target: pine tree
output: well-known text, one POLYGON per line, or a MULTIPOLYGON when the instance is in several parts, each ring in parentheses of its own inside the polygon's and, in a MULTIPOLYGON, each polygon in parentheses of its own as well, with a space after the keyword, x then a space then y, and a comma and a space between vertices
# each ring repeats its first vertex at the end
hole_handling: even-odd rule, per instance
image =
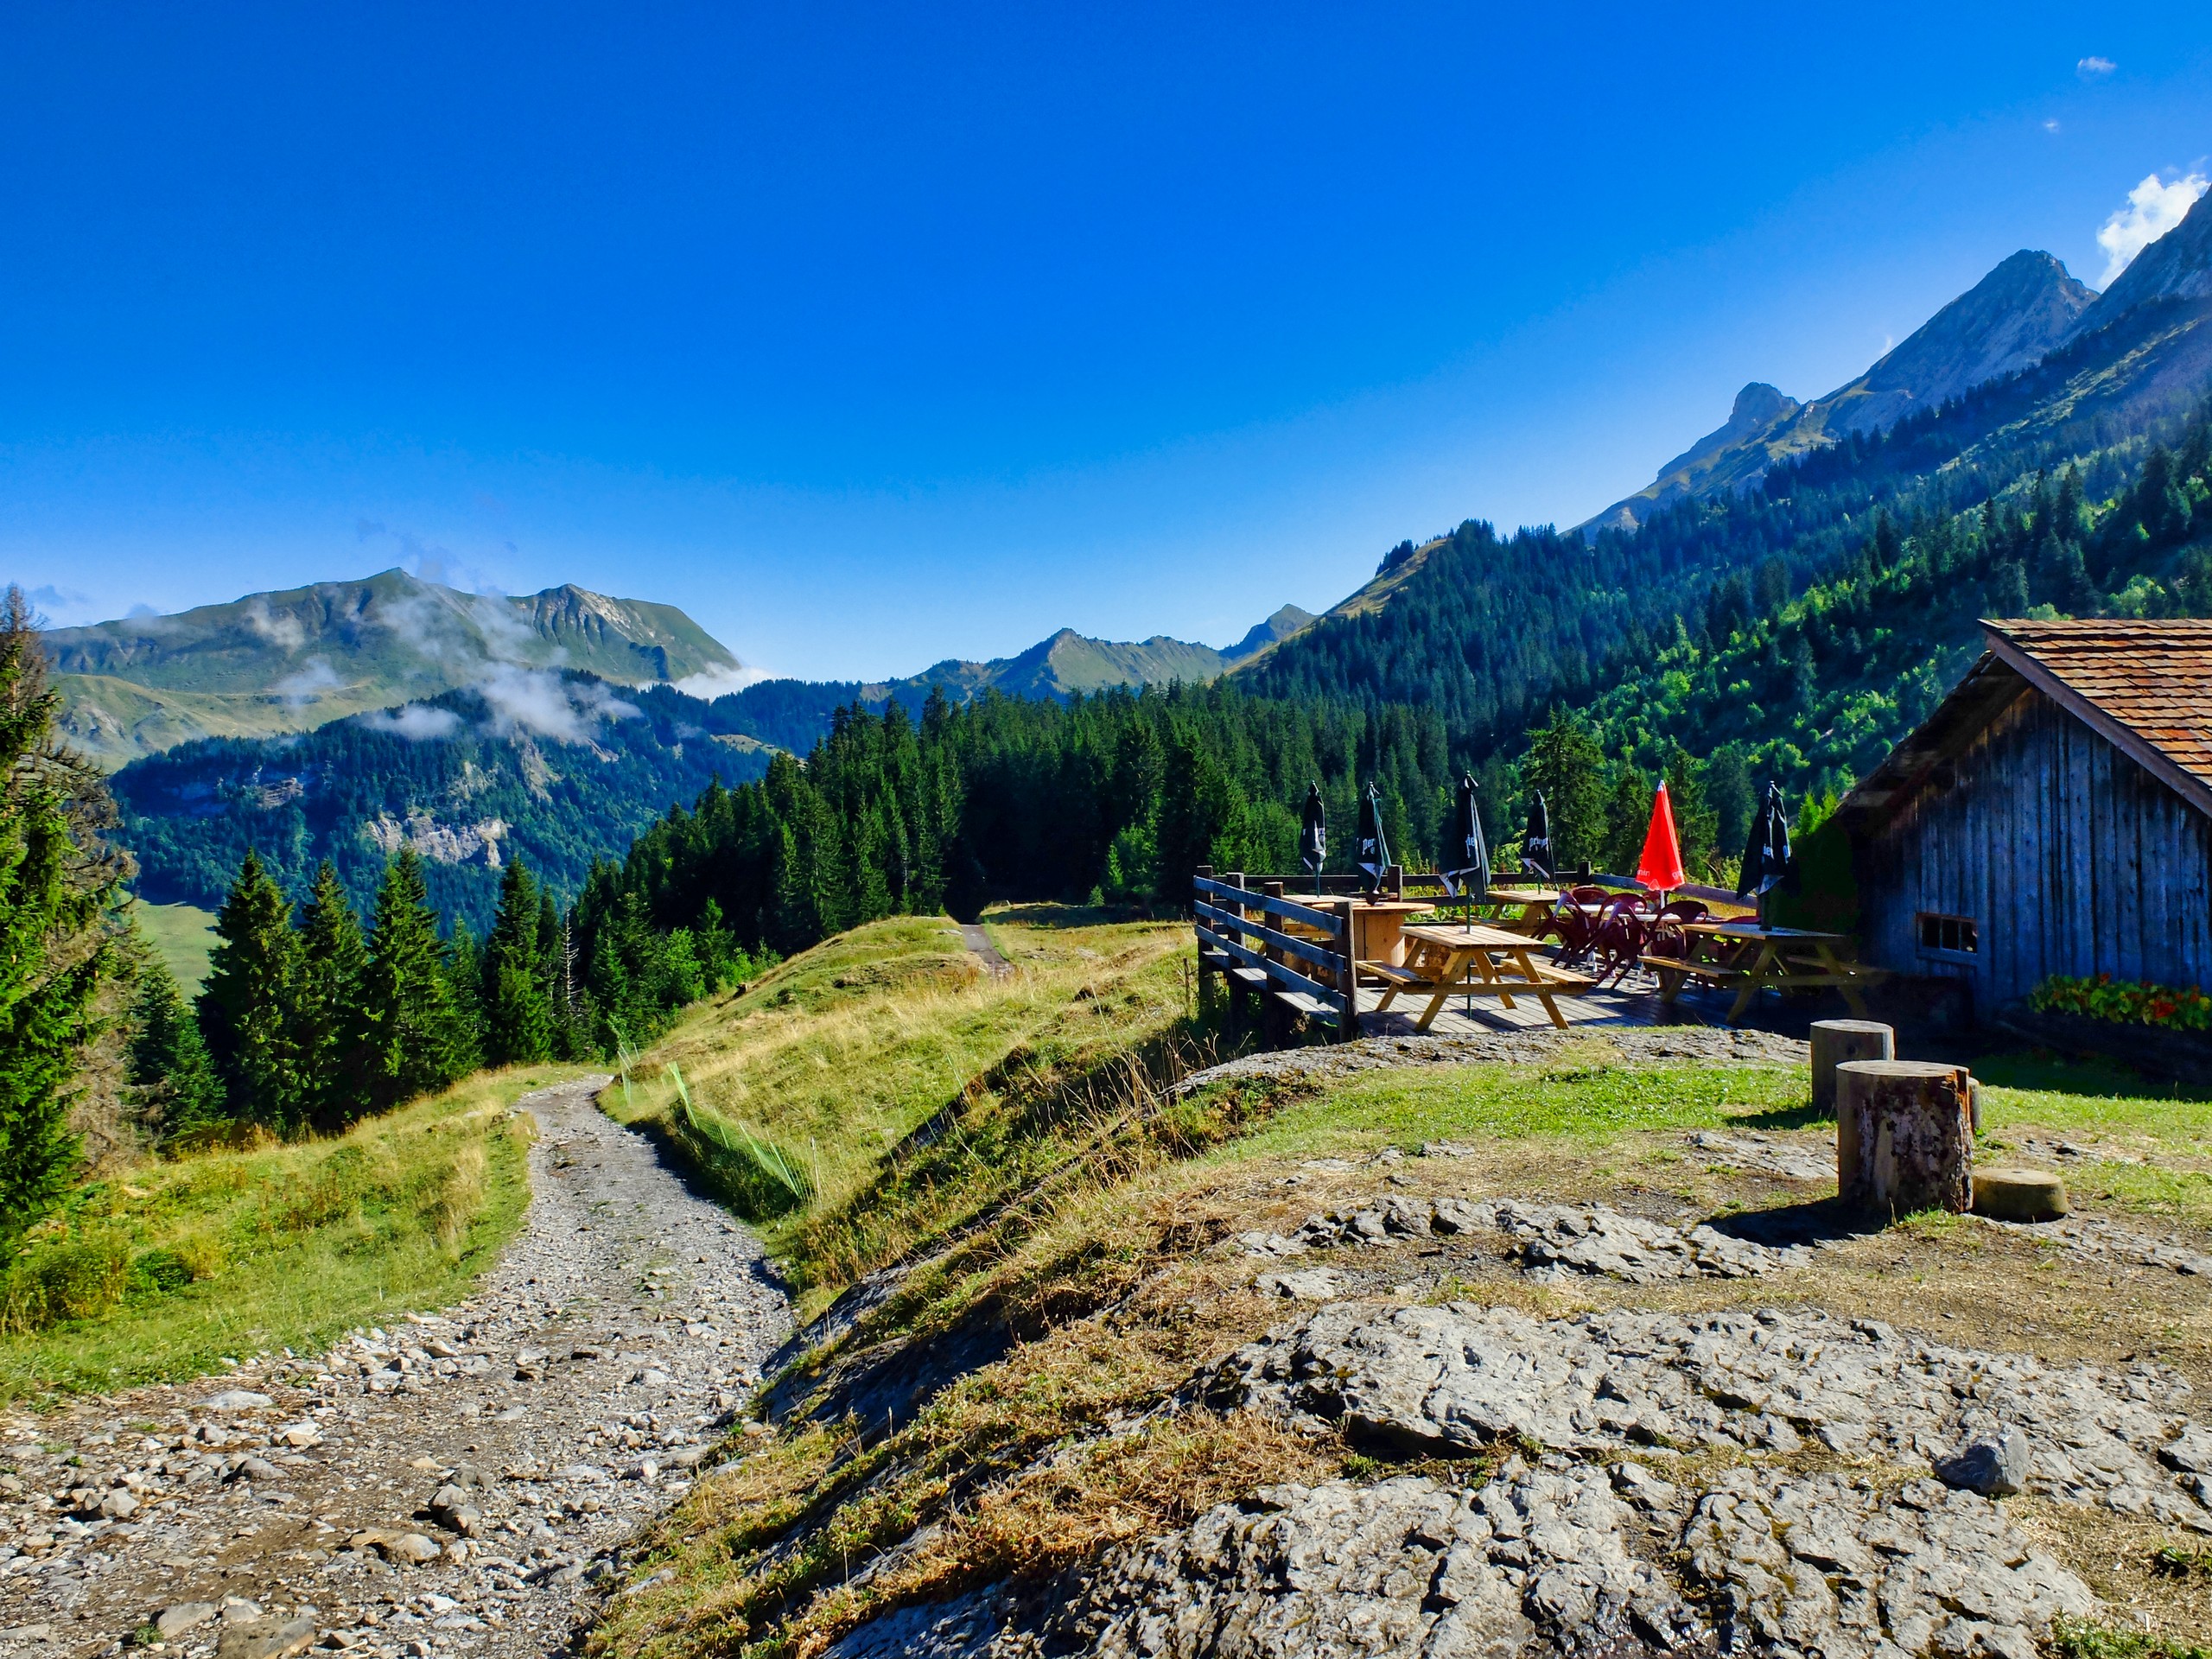
POLYGON ((1563 868, 1583 860, 1602 860, 1605 849, 1605 772, 1603 752, 1586 721, 1579 715, 1560 707, 1545 726, 1529 733, 1530 748, 1521 767, 1524 792, 1541 792, 1547 802, 1557 861, 1563 868))
POLYGON ((482 956, 480 984, 484 1014, 484 1047, 486 1059, 494 1065, 539 1063, 551 1057, 553 1031, 545 965, 539 949, 543 908, 539 890, 519 856, 510 861, 503 875, 499 911, 482 956))
POLYGON ((92 1031, 93 1001, 115 963, 115 942, 103 924, 103 912, 127 871, 97 839, 107 798, 96 772, 52 739, 59 698, 45 683, 45 659, 34 617, 21 589, 10 585, 0 604, 0 1238, 9 1237, 35 1219, 64 1187, 78 1156, 64 1092, 82 1044, 92 1031))
POLYGON ((207 1052, 198 1024, 169 970, 149 952, 141 967, 128 1058, 128 1079, 137 1090, 157 1143, 165 1146, 229 1120, 224 1092, 207 1052))
POLYGON ((435 916, 429 906, 419 856, 404 848, 389 864, 376 899, 371 938, 366 1006, 372 1023, 372 1083, 379 1104, 391 1105, 445 1085, 464 1068, 459 1018, 446 972, 446 953, 437 936, 435 916))
POLYGON ((332 863, 322 862, 302 916, 300 952, 291 994, 291 1031, 302 1109, 320 1128, 336 1128, 362 1115, 371 1105, 372 1068, 365 1006, 368 954, 358 917, 332 863))
POLYGON ((291 1028, 291 1011, 300 946, 291 925, 290 905, 255 853, 248 851, 217 919, 210 975, 196 1004, 204 1039, 224 1087, 230 1115, 282 1130, 298 1122, 303 1103, 291 1028))

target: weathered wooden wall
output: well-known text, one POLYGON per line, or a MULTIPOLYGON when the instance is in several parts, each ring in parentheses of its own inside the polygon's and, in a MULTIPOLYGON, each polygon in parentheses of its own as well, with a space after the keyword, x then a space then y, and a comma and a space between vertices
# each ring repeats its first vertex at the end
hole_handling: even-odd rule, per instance
POLYGON ((1985 1011, 2026 994, 2046 976, 2110 974, 2118 978, 2212 988, 2212 821, 2042 693, 2030 688, 1998 715, 1943 771, 1856 845, 1865 949, 1869 960, 1901 972, 1969 978, 1977 1007, 1985 1011), (1980 950, 1971 963, 1922 950, 1915 922, 1921 911, 1973 918, 1980 929, 1980 950))

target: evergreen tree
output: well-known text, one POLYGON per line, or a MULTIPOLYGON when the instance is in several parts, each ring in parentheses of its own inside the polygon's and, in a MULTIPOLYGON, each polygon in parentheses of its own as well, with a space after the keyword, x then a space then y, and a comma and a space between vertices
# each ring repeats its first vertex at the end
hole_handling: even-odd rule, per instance
POLYGON ((11 584, 0 601, 0 1240, 12 1236, 37 1217, 63 1188, 78 1156, 64 1092, 82 1044, 92 1029, 92 1001, 115 963, 114 941, 103 924, 103 912, 126 871, 100 847, 97 833, 107 797, 95 771, 52 740, 59 697, 46 686, 44 654, 35 619, 21 590, 11 584))
POLYGON ((202 1033, 225 1091, 230 1115, 282 1131, 300 1121, 303 1102, 290 1020, 300 944, 291 925, 290 905, 257 855, 247 852, 214 926, 219 941, 211 956, 211 972, 196 1004, 202 1033))
POLYGON ((128 1079, 140 1092, 140 1100, 158 1145, 168 1146, 188 1135, 229 1121, 224 1091, 208 1055, 198 1024, 168 968, 149 953, 140 969, 128 1058, 128 1079))
POLYGON ((503 875, 499 911, 482 956, 480 976, 485 1054, 488 1063, 497 1065, 540 1063, 552 1056, 553 1023, 546 964, 540 951, 544 899, 521 859, 511 859, 503 875))
POLYGON ((1561 867, 1570 867, 1584 860, 1601 861, 1605 849, 1605 769, 1603 753, 1586 721, 1577 713, 1559 707, 1545 726, 1529 733, 1530 747, 1521 768, 1524 791, 1545 796, 1557 859, 1561 867))
POLYGON ((453 1012, 451 1026, 452 1045, 448 1063, 452 1077, 460 1077, 486 1064, 486 1014, 482 995, 484 952, 465 919, 457 919, 445 949, 443 973, 453 1012))
POLYGON ((322 862, 302 914, 299 954, 291 991, 291 1033, 302 1109, 318 1128, 334 1130, 363 1114, 370 1107, 371 1052, 365 1004, 368 954, 358 917, 333 864, 322 862))
POLYGON ((372 1086, 380 1104, 394 1104, 445 1085, 466 1068, 467 1057, 435 915, 429 906, 420 860, 411 849, 404 849, 390 863, 377 896, 371 936, 367 1004, 372 1032, 372 1086))
POLYGON ((1598 861, 1605 872, 1624 875, 1634 875, 1649 830, 1656 791, 1653 784, 1638 768, 1624 761, 1616 770, 1605 797, 1603 851, 1598 861))
POLYGON ((1706 762, 1704 780, 1707 798, 1714 821, 1714 849, 1720 858, 1741 859, 1757 804, 1746 747, 1740 741, 1720 745, 1706 762))
POLYGON ((1716 851, 1719 815, 1708 795, 1709 763, 1700 763, 1679 744, 1671 745, 1663 770, 1686 871, 1693 873, 1693 880, 1709 874, 1716 851))

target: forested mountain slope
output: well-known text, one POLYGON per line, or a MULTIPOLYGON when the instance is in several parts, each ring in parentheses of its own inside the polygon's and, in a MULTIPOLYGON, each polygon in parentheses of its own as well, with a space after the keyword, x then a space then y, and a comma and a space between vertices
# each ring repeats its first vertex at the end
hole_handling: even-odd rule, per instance
POLYGON ((613 599, 567 584, 524 597, 465 593, 393 569, 359 581, 324 582, 181 612, 49 631, 42 636, 65 705, 61 728, 77 747, 109 766, 204 736, 249 737, 311 729, 334 719, 473 685, 513 669, 568 667, 626 685, 738 674, 739 662, 678 608, 644 601, 613 599))
POLYGON ((630 690, 575 671, 518 671, 497 696, 474 688, 329 723, 298 738, 198 740, 125 766, 110 780, 122 817, 118 836, 139 860, 139 892, 150 900, 219 906, 247 849, 255 849, 293 896, 305 893, 320 859, 332 859, 356 903, 366 906, 391 854, 410 846, 423 857, 433 904, 483 932, 496 902, 502 866, 519 854, 563 900, 579 890, 594 858, 617 857, 672 804, 692 799, 717 778, 734 783, 760 776, 766 754, 752 739, 712 734, 709 706, 664 686, 630 690))
MULTIPOLYGON (((1455 753, 1468 761, 1512 751, 1552 704, 1674 711, 1663 736, 1701 754, 1723 733, 1799 788, 1862 767, 1908 727, 1923 701, 1915 683, 1943 677, 1974 643, 1975 614, 2049 604, 2067 613, 2203 604, 2183 565, 2182 549, 2212 531, 2196 515, 2203 486, 2186 422, 2212 385, 2212 207, 2202 201, 2186 221, 2084 313, 2075 338, 2037 362, 1873 431, 1854 432, 1768 468, 1755 488, 1678 499, 1633 531, 1604 530, 1592 543, 1541 528, 1505 539, 1475 521, 1422 547, 1402 544, 1368 587, 1235 678, 1259 696, 1419 704, 1442 714, 1455 753), (1675 674, 1698 680, 1747 645, 1813 677, 1804 694, 1781 698, 1774 676, 1719 682, 1743 690, 1729 715, 1688 719, 1688 704, 1655 688, 1675 674), (1882 650, 1869 657, 1861 623, 1827 625, 1888 592, 1910 551, 1945 582, 1938 603, 1902 602, 1881 629, 1882 650), (2152 514, 2160 528, 2133 541, 2113 526, 2128 515, 2147 466, 2158 492, 2178 493, 2152 514), (1796 617, 1789 639, 1754 623, 1796 617), (2163 446, 2188 445, 2180 464, 2163 446)), ((1609 735, 1618 743, 1663 734, 1633 723, 1609 735)))

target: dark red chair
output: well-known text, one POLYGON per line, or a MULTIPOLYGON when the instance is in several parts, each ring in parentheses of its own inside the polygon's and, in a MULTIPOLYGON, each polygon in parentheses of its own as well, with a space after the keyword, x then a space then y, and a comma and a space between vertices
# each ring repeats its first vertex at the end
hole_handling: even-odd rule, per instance
POLYGON ((1662 906, 1650 925, 1644 950, 1646 955, 1682 959, 1690 954, 1690 940, 1682 927, 1688 923, 1701 920, 1710 913, 1707 904, 1694 899, 1675 899, 1662 906))
POLYGON ((1596 919, 1591 950, 1598 963, 1595 976, 1600 984, 1610 979, 1617 980, 1639 963, 1653 918, 1643 909, 1643 894, 1621 893, 1610 896, 1596 919))

